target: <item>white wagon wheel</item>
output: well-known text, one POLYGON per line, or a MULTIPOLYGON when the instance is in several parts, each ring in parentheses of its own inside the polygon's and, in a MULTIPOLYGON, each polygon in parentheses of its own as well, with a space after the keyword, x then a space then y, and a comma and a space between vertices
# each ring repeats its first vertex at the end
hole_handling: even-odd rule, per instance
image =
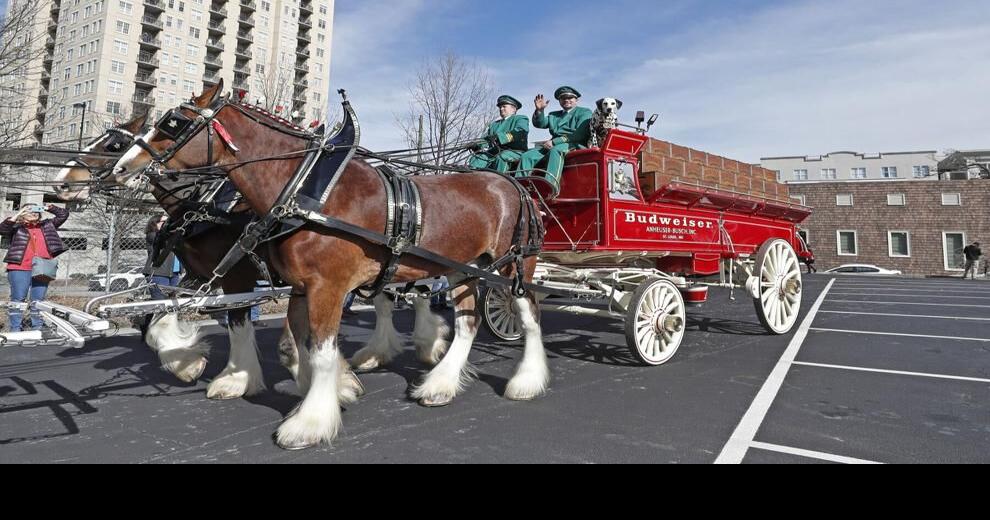
POLYGON ((661 279, 652 279, 639 286, 634 294, 627 312, 625 327, 628 347, 634 356, 645 364, 659 366, 669 361, 675 354, 682 342, 686 327, 686 307, 680 290, 670 281, 661 279))
POLYGON ((781 335, 790 332, 797 320, 801 308, 803 287, 800 265, 796 253, 787 241, 778 239, 764 244, 759 251, 756 260, 756 275, 752 283, 758 278, 760 287, 752 289, 756 311, 763 326, 772 334, 781 335))
POLYGON ((495 337, 503 341, 517 341, 523 338, 524 333, 518 318, 517 305, 509 289, 485 287, 481 296, 481 313, 485 327, 495 337))

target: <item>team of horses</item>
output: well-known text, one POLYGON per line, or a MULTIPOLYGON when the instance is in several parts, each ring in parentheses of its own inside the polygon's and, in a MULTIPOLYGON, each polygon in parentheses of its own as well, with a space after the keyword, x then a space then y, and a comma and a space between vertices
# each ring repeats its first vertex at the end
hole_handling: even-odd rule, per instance
MULTIPOLYGON (((342 405, 359 399, 364 390, 356 373, 387 365, 404 347, 392 321, 393 300, 383 294, 375 299, 377 322, 371 341, 347 362, 338 345, 343 302, 347 294, 373 283, 392 254, 389 249, 348 234, 308 224, 296 232, 266 243, 258 253, 292 289, 285 328, 279 343, 280 360, 291 372, 303 397, 299 406, 282 421, 275 440, 284 449, 303 449, 331 442, 340 433, 342 405)), ((210 139, 208 130, 180 138, 156 128, 137 136, 146 121, 142 117, 122 126, 135 140, 115 164, 97 159, 69 165, 57 178, 66 186, 57 190, 64 200, 86 200, 90 191, 72 187, 94 182, 93 171, 103 169, 110 172, 102 181, 131 188, 147 186, 165 211, 177 218, 181 200, 157 176, 146 175, 150 166, 164 167, 174 172, 222 171, 243 198, 234 212, 250 216, 268 214, 299 167, 310 142, 276 120, 261 122, 222 97, 222 82, 174 111, 193 121, 207 112, 227 130, 224 139, 210 139), (162 153, 169 158, 163 165, 155 164, 162 153)), ((412 179, 422 195, 422 248, 457 262, 486 269, 513 248, 520 214, 526 210, 513 180, 487 171, 462 174, 416 176, 412 179)), ((448 345, 446 320, 430 311, 428 299, 417 298, 414 337, 418 358, 433 368, 411 390, 410 396, 426 407, 449 405, 475 374, 467 359, 480 327, 478 280, 415 256, 402 256, 394 281, 403 283, 446 275, 456 287, 451 293, 455 306, 454 338, 448 345)), ((321 213, 378 233, 385 231, 388 215, 386 188, 375 169, 359 157, 348 162, 321 213)), ((254 331, 246 308, 229 313, 230 357, 226 369, 209 385, 208 398, 233 399, 265 391, 254 331)), ((506 399, 533 400, 546 392, 550 377, 540 326, 537 296, 529 292, 513 301, 525 334, 524 354, 505 390, 506 399)), ((194 381, 202 375, 206 361, 197 328, 180 322, 174 314, 155 318, 147 333, 147 343, 158 352, 165 367, 183 381, 194 381)), ((234 221, 178 243, 177 252, 191 275, 207 279, 241 235, 249 218, 234 221)), ((244 260, 216 284, 228 294, 251 292, 260 274, 252 261, 244 260)), ((530 256, 522 264, 522 279, 531 283, 538 258, 530 256)), ((516 277, 517 264, 511 263, 497 270, 503 276, 516 277)), ((104 152, 99 139, 81 154, 104 152)))

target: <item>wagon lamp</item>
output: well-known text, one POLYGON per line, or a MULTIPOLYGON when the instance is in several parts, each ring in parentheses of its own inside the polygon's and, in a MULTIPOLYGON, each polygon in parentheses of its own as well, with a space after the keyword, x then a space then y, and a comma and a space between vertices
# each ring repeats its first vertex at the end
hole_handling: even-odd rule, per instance
POLYGON ((647 123, 647 130, 648 132, 651 128, 651 127, 655 125, 659 118, 659 114, 653 114, 647 123))
POLYGON ((640 129, 642 128, 642 124, 646 121, 645 112, 643 111, 637 111, 635 120, 637 124, 637 128, 640 129))

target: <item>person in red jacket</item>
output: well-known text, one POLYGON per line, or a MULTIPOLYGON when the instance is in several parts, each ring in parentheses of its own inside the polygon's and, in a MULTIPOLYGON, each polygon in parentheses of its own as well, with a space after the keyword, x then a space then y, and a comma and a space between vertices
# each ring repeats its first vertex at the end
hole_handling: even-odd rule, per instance
MULTIPOLYGON (((31 302, 44 301, 50 282, 33 280, 33 261, 35 257, 50 259, 56 258, 67 250, 57 231, 69 219, 69 211, 55 206, 50 205, 43 209, 37 205, 26 205, 15 217, 7 219, 0 224, 0 236, 10 237, 10 246, 4 261, 7 265, 7 270, 11 291, 9 315, 9 330, 14 333, 22 330, 23 308, 29 297, 31 302), (46 211, 54 215, 54 219, 43 220, 42 215, 46 211)), ((38 309, 31 308, 30 327, 34 330, 40 330, 43 324, 38 309)))

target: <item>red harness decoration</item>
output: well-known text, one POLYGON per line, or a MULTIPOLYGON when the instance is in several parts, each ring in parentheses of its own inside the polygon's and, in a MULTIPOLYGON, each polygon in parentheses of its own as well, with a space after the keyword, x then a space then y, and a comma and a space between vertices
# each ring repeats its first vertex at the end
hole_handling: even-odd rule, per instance
POLYGON ((221 122, 215 119, 211 121, 213 128, 227 147, 236 154, 240 152, 240 149, 235 145, 231 136, 227 130, 221 122))

